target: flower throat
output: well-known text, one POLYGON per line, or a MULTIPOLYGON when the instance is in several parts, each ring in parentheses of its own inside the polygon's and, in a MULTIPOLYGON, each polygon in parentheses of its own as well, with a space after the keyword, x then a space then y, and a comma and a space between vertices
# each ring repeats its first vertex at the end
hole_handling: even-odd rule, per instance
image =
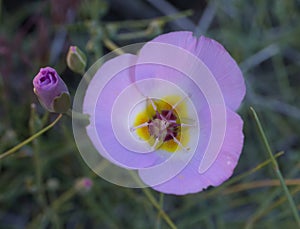
POLYGON ((137 115, 134 125, 131 129, 131 131, 135 131, 138 136, 142 139, 148 142, 154 150, 158 148, 170 152, 175 152, 178 146, 184 150, 188 150, 183 146, 181 141, 182 133, 182 126, 185 126, 185 124, 181 123, 175 108, 183 101, 179 101, 179 102, 172 106, 163 100, 147 98, 147 105, 145 111, 144 111, 137 115))

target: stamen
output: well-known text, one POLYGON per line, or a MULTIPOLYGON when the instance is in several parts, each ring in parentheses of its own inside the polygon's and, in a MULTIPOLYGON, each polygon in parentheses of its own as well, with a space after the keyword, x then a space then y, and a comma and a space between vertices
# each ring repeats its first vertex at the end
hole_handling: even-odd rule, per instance
POLYGON ((191 94, 188 94, 188 95, 184 97, 172 106, 172 108, 171 108, 166 116, 167 119, 169 119, 172 113, 178 105, 188 98, 192 97, 191 96, 191 94))
POLYGON ((178 139, 172 134, 170 134, 175 142, 176 144, 177 142, 178 146, 180 146, 184 151, 188 152, 188 148, 184 147, 181 143, 182 142, 178 141, 178 139))
POLYGON ((157 112, 157 108, 152 99, 148 97, 147 98, 149 101, 150 99, 150 102, 152 106, 152 108, 155 109, 153 110, 157 112))
POLYGON ((196 127, 196 125, 195 124, 191 124, 183 123, 178 124, 176 120, 168 120, 169 123, 179 125, 177 126, 186 127, 196 127))
MULTIPOLYGON (((180 136, 181 128, 184 127, 192 127, 196 126, 195 121, 187 119, 183 124, 177 114, 175 110, 177 106, 183 102, 186 99, 190 97, 190 94, 178 100, 174 105, 168 104, 168 108, 163 109, 159 106, 163 101, 158 100, 158 101, 154 98, 146 97, 147 103, 146 109, 153 109, 150 113, 152 117, 148 114, 149 120, 136 126, 130 128, 131 131, 135 131, 140 128, 148 127, 148 133, 152 138, 151 150, 154 151, 160 147, 163 143, 170 141, 174 141, 175 145, 173 144, 170 145, 172 151, 176 150, 176 146, 182 148, 179 149, 189 153, 190 148, 184 146, 176 137, 180 136), (153 114, 153 110, 156 113, 153 114), (173 145, 175 148, 173 149, 173 145)), ((166 149, 170 146, 166 144, 166 149)), ((136 133, 139 134, 139 132, 136 133)))
POLYGON ((157 113, 158 116, 159 114, 159 118, 164 121, 167 122, 171 121, 169 120, 160 113, 157 113))
POLYGON ((194 124, 181 123, 181 125, 180 123, 181 127, 196 127, 196 125, 194 124))
POLYGON ((151 123, 146 122, 144 123, 143 123, 137 126, 133 127, 130 128, 131 133, 132 132, 138 129, 151 125, 151 123))
POLYGON ((168 121, 162 114, 158 112, 157 107, 154 102, 151 98, 147 97, 149 99, 152 106, 152 107, 156 113, 157 117, 158 117, 163 120, 166 121, 168 121))

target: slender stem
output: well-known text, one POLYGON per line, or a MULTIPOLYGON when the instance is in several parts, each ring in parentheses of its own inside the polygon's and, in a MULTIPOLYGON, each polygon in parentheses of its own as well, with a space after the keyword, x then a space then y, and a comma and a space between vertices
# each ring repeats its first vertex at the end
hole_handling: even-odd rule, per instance
POLYGON ((173 222, 161 207, 160 205, 151 193, 149 189, 147 188, 143 188, 142 190, 152 204, 159 212, 159 213, 161 216, 172 229, 176 229, 177 228, 175 224, 173 222))
POLYGON ((57 118, 50 124, 38 132, 22 142, 17 145, 9 150, 1 154, 0 155, 0 160, 14 153, 18 150, 25 145, 29 143, 44 133, 50 129, 61 119, 62 115, 63 114, 59 114, 57 118))
MULTIPOLYGON (((60 206, 70 199, 76 194, 76 190, 74 188, 70 188, 72 189, 69 189, 63 193, 52 203, 51 204, 47 210, 48 211, 52 211, 54 212, 58 210, 60 206)), ((43 217, 45 213, 46 212, 40 212, 31 222, 29 226, 28 224, 27 228, 31 229, 32 228, 37 228, 37 225, 39 222, 43 217)))
MULTIPOLYGON (((157 218, 156 224, 156 228, 159 229, 161 228, 161 217, 160 213, 158 213, 157 218)), ((159 204, 161 209, 163 209, 164 199, 164 193, 160 193, 159 204)))
POLYGON ((59 209, 59 207, 73 197, 76 193, 76 189, 72 188, 70 188, 70 189, 66 191, 53 202, 50 207, 51 209, 55 210, 59 209))
MULTIPOLYGON (((279 180, 277 179, 269 179, 265 180, 262 180, 244 183, 233 185, 222 192, 223 195, 226 195, 243 191, 253 189, 271 186, 280 186, 281 184, 279 180)), ((287 186, 300 186, 300 179, 286 179, 285 182, 287 186)))
POLYGON ((132 28, 136 28, 136 29, 144 27, 154 21, 158 21, 164 23, 170 22, 181 18, 184 17, 192 16, 194 12, 192 11, 194 10, 187 10, 181 12, 164 16, 149 19, 133 20, 127 20, 112 22, 106 23, 106 27, 111 27, 124 28, 122 27, 128 28, 128 27, 132 28))
MULTIPOLYGON (((142 188, 142 190, 148 199, 151 203, 159 212, 158 212, 160 215, 170 227, 170 228, 175 229, 177 229, 176 225, 174 223, 170 218, 165 212, 158 201, 155 198, 152 194, 151 191, 147 188, 142 188)), ((133 171, 130 171, 130 173, 132 177, 139 185, 143 185, 143 183, 141 181, 133 171)))
POLYGON ((117 54, 120 55, 124 54, 124 52, 112 41, 108 38, 104 38, 103 41, 106 47, 108 48, 117 54))
MULTIPOLYGON (((281 197, 272 204, 270 204, 272 199, 276 196, 278 196, 277 194, 277 190, 273 193, 267 198, 265 204, 264 202, 262 208, 258 209, 260 210, 254 214, 248 221, 245 226, 245 229, 249 229, 253 228, 254 223, 256 222, 264 216, 268 214, 272 210, 279 206, 285 202, 287 197, 285 196, 283 196, 281 197)), ((295 189, 291 191, 292 194, 296 194, 300 191, 300 187, 296 187, 295 189)))
MULTIPOLYGON (((43 209, 47 208, 47 203, 44 192, 43 183, 43 178, 42 180, 43 174, 43 169, 42 162, 40 156, 40 152, 39 148, 40 146, 38 139, 36 139, 32 141, 33 153, 33 158, 35 170, 35 176, 37 188, 37 195, 36 195, 38 203, 40 204, 43 209)), ((36 120, 38 119, 36 111, 36 107, 33 103, 31 107, 31 112, 30 116, 29 125, 30 134, 33 135, 37 130, 35 123, 36 125, 36 120)), ((48 114, 48 113, 49 112, 45 113, 48 114)))
MULTIPOLYGON (((226 186, 230 185, 234 183, 236 183, 246 177, 258 171, 272 162, 270 161, 272 160, 268 159, 267 160, 259 164, 253 168, 248 171, 245 172, 233 178, 224 184, 226 184, 226 186)), ((284 153, 282 150, 274 155, 275 158, 277 158, 283 155, 284 153)))
POLYGON ((299 227, 300 227, 300 219, 297 208, 293 199, 291 195, 283 177, 281 173, 277 162, 273 154, 272 155, 272 151, 265 134, 259 119, 255 111, 251 106, 250 109, 253 115, 258 128, 260 134, 264 145, 271 160, 273 167, 274 170, 278 178, 279 179, 284 192, 287 198, 292 211, 295 219, 299 227))
MULTIPOLYGON (((229 186, 240 181, 244 178, 258 171, 272 162, 270 161, 272 160, 268 159, 267 160, 259 164, 253 168, 231 179, 225 183, 221 186, 217 187, 218 188, 213 189, 204 196, 207 198, 216 195, 218 194, 216 193, 220 193, 220 191, 225 189, 229 186)), ((275 153, 275 158, 280 157, 284 152, 282 151, 276 154, 275 153)))
POLYGON ((50 112, 49 114, 49 112, 45 112, 45 113, 42 118, 41 120, 42 126, 45 126, 49 117, 50 112))

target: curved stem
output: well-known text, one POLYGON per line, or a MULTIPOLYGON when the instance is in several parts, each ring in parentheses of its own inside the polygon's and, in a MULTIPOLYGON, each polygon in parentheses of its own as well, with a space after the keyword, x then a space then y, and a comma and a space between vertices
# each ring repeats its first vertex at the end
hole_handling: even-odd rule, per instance
POLYGON ((300 227, 300 218, 296 205, 288 188, 280 170, 277 162, 273 154, 267 138, 264 131, 259 119, 255 111, 251 106, 250 109, 252 113, 254 118, 261 137, 263 143, 269 156, 275 172, 281 184, 283 190, 289 203, 291 210, 294 216, 296 222, 299 227, 300 227))
MULTIPOLYGON (((177 227, 175 224, 164 210, 160 204, 155 198, 151 192, 148 188, 143 187, 142 190, 148 199, 151 203, 158 211, 158 213, 172 229, 177 229, 177 227)), ((134 172, 130 170, 129 172, 130 174, 137 184, 142 185, 144 185, 134 172)))
POLYGON ((38 132, 22 142, 17 145, 9 150, 1 154, 0 155, 0 160, 14 153, 18 150, 25 145, 29 143, 44 133, 50 129, 61 119, 62 115, 63 114, 59 114, 57 118, 50 124, 38 132))
POLYGON ((104 38, 103 41, 103 42, 107 48, 108 48, 112 51, 119 55, 120 55, 124 54, 124 50, 123 52, 122 49, 116 45, 113 41, 108 38, 104 38))

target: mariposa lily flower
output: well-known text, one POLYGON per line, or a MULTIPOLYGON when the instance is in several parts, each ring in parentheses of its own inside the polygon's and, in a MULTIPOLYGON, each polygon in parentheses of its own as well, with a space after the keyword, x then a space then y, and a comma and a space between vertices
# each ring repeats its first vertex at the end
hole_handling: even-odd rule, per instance
POLYGON ((162 35, 147 43, 140 49, 137 55, 129 54, 123 54, 108 61, 101 66, 92 79, 85 93, 83 103, 83 112, 90 115, 90 124, 86 127, 87 134, 100 155, 113 164, 128 170, 137 170, 142 182, 160 192, 180 195, 198 192, 210 186, 218 186, 231 176, 241 154, 243 143, 243 121, 236 112, 245 94, 245 86, 242 74, 237 64, 221 44, 209 38, 202 36, 196 39, 191 32, 173 32, 162 35))

